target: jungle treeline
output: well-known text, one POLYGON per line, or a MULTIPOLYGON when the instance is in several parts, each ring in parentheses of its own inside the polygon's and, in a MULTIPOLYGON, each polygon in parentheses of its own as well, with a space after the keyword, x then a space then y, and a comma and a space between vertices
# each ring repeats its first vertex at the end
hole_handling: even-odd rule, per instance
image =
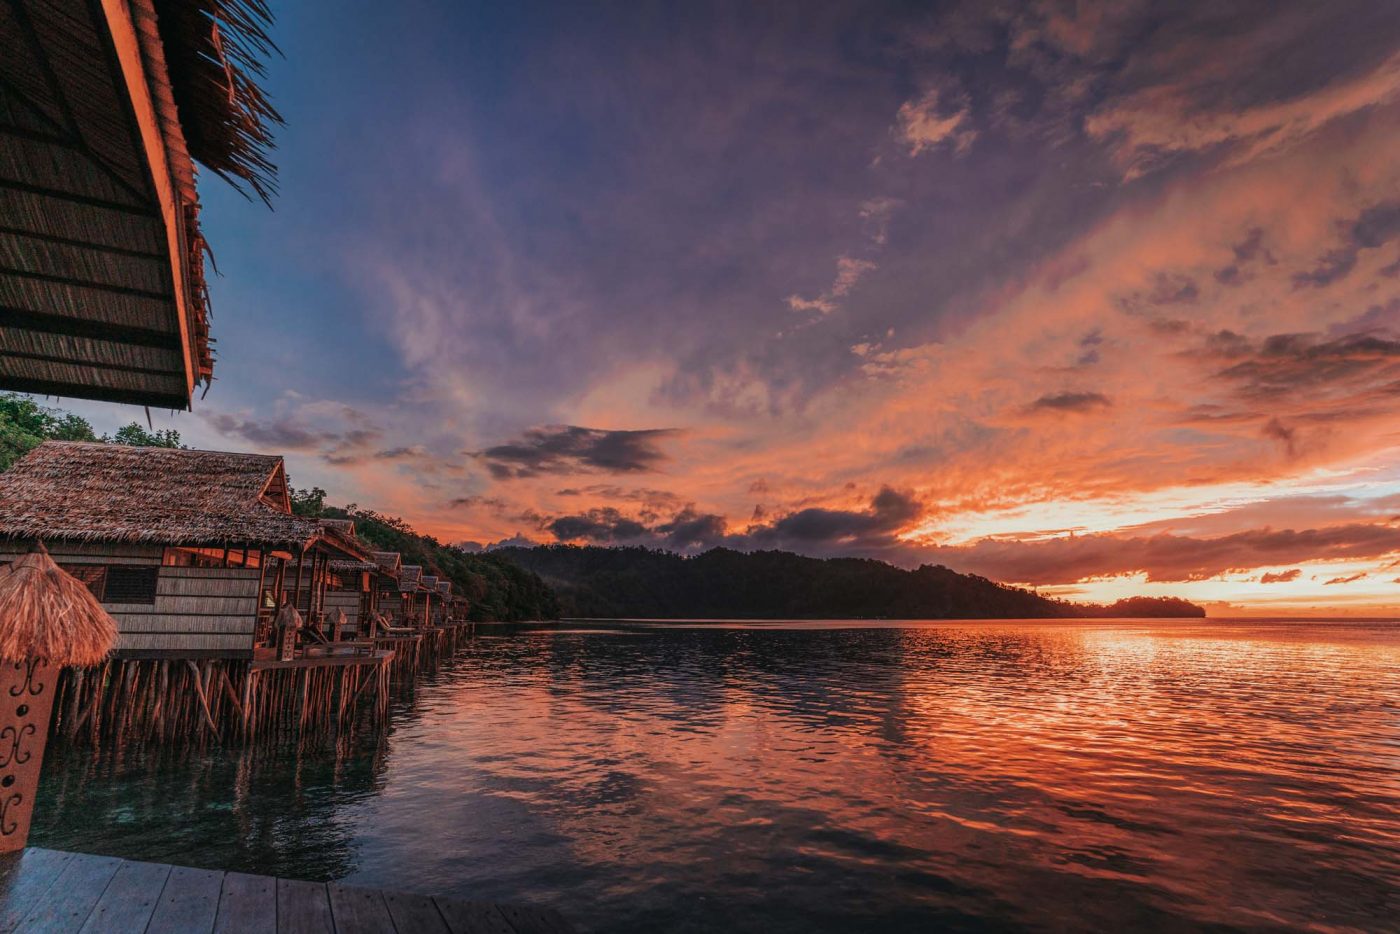
POLYGON ((539 575, 556 592, 561 616, 582 618, 737 619, 823 618, 950 619, 1123 617, 1204 617, 1204 609, 1180 599, 1137 597, 1107 605, 1071 603, 930 564, 909 571, 877 560, 852 558, 813 558, 782 551, 740 552, 719 547, 692 557, 641 547, 546 545, 502 548, 489 553, 539 575))
POLYGON ((404 564, 424 566, 424 573, 451 580, 456 594, 464 595, 470 600, 468 618, 473 621, 524 621, 557 619, 559 607, 553 590, 534 573, 496 553, 470 553, 417 532, 403 520, 353 505, 338 507, 325 504, 325 490, 314 487, 308 490, 292 490, 292 509, 302 516, 353 519, 357 536, 376 550, 400 552, 404 564))

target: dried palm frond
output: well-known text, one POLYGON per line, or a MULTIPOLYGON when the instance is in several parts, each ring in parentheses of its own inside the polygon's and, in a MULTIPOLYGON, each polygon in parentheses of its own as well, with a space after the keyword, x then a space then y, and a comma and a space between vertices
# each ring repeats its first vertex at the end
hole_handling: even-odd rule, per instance
POLYGON ((57 566, 40 544, 37 549, 0 570, 0 660, 14 663, 37 657, 59 666, 88 666, 100 663, 114 647, 117 637, 117 624, 84 584, 57 566))
POLYGON ((266 77, 264 62, 268 55, 279 51, 267 33, 273 19, 265 0, 149 0, 154 8, 171 88, 190 155, 242 191, 245 182, 268 204, 276 189, 275 170, 268 153, 275 147, 271 128, 284 122, 257 82, 266 77))

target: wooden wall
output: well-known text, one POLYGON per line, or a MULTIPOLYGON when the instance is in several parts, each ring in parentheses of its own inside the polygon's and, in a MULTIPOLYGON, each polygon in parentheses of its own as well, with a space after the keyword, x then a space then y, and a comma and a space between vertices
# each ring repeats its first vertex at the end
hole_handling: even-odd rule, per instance
POLYGON ((256 625, 259 573, 258 569, 161 567, 154 606, 104 604, 119 625, 118 651, 220 651, 235 655, 251 656, 256 625))
MULTIPOLYGON (((118 652, 126 652, 251 657, 256 623, 259 569, 173 567, 159 567, 154 605, 103 603, 119 626, 118 652)), ((59 565, 96 564, 127 566, 161 566, 164 546, 122 543, 84 543, 55 541, 46 544, 53 558, 59 565)), ((30 551, 28 543, 0 542, 0 561, 12 561, 30 551)))
POLYGON ((402 621, 404 610, 404 600, 399 593, 391 591, 381 591, 378 597, 378 610, 387 616, 397 625, 402 621))
POLYGON ((357 590, 341 590, 327 589, 324 600, 324 610, 328 618, 335 608, 340 608, 344 612, 349 624, 353 628, 358 629, 360 625, 360 614, 362 598, 362 593, 357 590))

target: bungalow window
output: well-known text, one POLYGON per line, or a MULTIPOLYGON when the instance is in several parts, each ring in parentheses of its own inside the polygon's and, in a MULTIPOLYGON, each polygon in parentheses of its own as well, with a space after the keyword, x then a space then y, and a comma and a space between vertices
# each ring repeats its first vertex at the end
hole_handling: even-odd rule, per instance
POLYGON ((103 601, 107 570, 106 565, 98 565, 84 564, 82 565, 62 565, 63 569, 72 576, 86 585, 98 601, 103 601))
POLYGON ((107 568, 105 594, 101 599, 107 603, 132 604, 154 604, 157 592, 158 568, 153 566, 112 566, 107 568))

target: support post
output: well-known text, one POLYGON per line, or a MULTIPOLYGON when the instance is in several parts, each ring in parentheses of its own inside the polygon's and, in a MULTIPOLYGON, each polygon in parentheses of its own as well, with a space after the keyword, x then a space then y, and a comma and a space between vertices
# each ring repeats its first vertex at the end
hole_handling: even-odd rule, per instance
POLYGON ((24 849, 27 841, 49 729, 49 724, 59 668, 40 658, 31 658, 26 661, 0 663, 0 732, 0 853, 24 849))

